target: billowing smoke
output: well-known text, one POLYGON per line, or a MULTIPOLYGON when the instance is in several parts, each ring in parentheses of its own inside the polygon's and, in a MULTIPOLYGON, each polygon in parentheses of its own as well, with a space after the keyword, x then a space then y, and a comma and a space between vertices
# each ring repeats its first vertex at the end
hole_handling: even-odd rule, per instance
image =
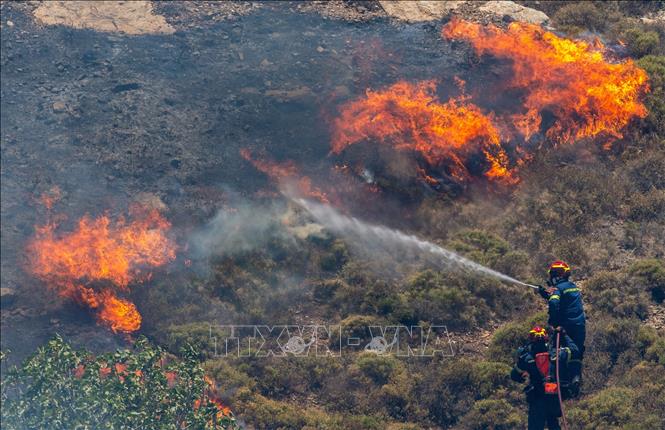
POLYGON ((244 200, 219 210, 206 224, 192 233, 188 241, 190 254, 195 260, 207 260, 211 258, 237 255, 253 251, 264 246, 272 239, 292 240, 280 221, 284 214, 284 206, 276 203, 266 204, 244 200))

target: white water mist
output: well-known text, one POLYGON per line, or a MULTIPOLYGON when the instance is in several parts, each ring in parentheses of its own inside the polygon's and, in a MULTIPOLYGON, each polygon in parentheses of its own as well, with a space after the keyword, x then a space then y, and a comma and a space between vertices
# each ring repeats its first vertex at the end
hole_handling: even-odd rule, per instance
POLYGON ((436 258, 435 263, 440 267, 454 267, 466 269, 508 282, 533 288, 537 287, 523 282, 470 260, 454 252, 432 243, 393 229, 382 226, 369 224, 352 217, 341 214, 330 206, 317 203, 300 198, 292 198, 295 202, 306 210, 321 224, 332 231, 357 241, 362 241, 367 244, 378 245, 390 250, 395 249, 428 254, 436 258))

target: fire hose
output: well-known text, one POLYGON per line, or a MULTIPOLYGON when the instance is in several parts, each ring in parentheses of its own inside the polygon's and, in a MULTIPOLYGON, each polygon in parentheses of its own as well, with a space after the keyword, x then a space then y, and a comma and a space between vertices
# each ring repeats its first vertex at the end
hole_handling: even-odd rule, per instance
POLYGON ((562 421, 564 430, 568 430, 562 396, 559 372, 560 342, 560 338, 561 332, 557 330, 556 341, 556 358, 555 360, 556 378, 558 397, 562 418, 562 421))

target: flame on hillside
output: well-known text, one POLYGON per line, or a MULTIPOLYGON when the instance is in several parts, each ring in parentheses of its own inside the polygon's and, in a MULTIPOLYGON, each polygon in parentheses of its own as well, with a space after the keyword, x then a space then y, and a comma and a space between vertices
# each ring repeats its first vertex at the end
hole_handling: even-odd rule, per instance
POLYGON ((511 116, 513 123, 527 139, 540 130, 542 118, 541 113, 546 110, 552 112, 556 119, 554 123, 546 132, 546 136, 554 142, 569 143, 582 138, 601 136, 622 138, 621 130, 634 118, 647 116, 647 110, 639 99, 648 89, 646 72, 638 67, 630 60, 618 63, 611 63, 605 54, 605 48, 599 40, 591 44, 584 41, 565 39, 532 24, 513 22, 505 30, 492 25, 486 26, 454 19, 443 28, 443 36, 449 39, 460 39, 470 42, 478 54, 488 54, 512 60, 513 73, 509 83, 511 87, 524 90, 523 113, 511 116))
POLYGON ((150 279, 150 268, 161 266, 174 259, 176 246, 167 236, 170 225, 155 209, 135 208, 131 213, 132 220, 128 221, 121 217, 114 222, 106 215, 95 218, 86 215, 79 220, 73 232, 58 232, 56 224, 50 223, 36 228, 35 234, 28 245, 29 270, 61 296, 71 299, 94 310, 99 321, 115 332, 129 333, 138 330, 141 324, 141 316, 133 303, 125 299, 118 297, 118 293, 128 293, 130 284, 150 279))
POLYGON ((461 182, 467 181, 475 175, 481 174, 490 179, 510 183, 514 181, 507 154, 502 147, 499 132, 491 116, 484 113, 464 96, 451 99, 444 103, 440 102, 435 94, 436 88, 435 80, 413 83, 401 81, 381 91, 368 90, 365 96, 345 104, 340 109, 340 114, 333 124, 332 153, 339 154, 350 145, 369 140, 391 145, 398 150, 414 151, 421 155, 429 167, 434 167, 461 182))
POLYGON ((300 193, 304 196, 316 199, 324 203, 330 203, 327 194, 317 187, 313 185, 309 177, 301 175, 296 165, 291 161, 281 163, 253 157, 251 153, 248 149, 243 148, 240 151, 241 156, 252 164, 255 168, 268 176, 275 182, 288 181, 295 185, 300 193))

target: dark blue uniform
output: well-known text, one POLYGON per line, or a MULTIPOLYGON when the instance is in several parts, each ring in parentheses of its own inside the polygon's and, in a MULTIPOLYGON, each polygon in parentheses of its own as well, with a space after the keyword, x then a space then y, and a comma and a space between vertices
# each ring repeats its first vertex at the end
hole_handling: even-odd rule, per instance
POLYGON ((581 359, 585 349, 585 325, 586 321, 580 289, 573 283, 565 279, 560 279, 555 282, 554 289, 548 300, 549 312, 549 325, 556 327, 560 326, 564 328, 566 332, 579 349, 581 359))
MULTIPOLYGON (((566 333, 562 333, 560 339, 559 362, 559 377, 561 385, 562 397, 565 399, 577 397, 579 394, 579 379, 581 372, 581 351, 570 337, 566 333)), ((550 361, 549 371, 550 379, 556 379, 556 360, 552 357, 556 357, 556 342, 552 341, 549 346, 550 361)))
MULTIPOLYGON (((511 372, 511 379, 517 382, 524 382, 524 373, 528 374, 529 383, 524 390, 528 405, 528 430, 543 430, 546 424, 549 430, 560 430, 558 419, 561 415, 557 395, 545 394, 545 383, 546 377, 538 367, 536 357, 541 354, 546 354, 546 360, 549 362, 549 357, 547 344, 543 342, 529 344, 518 349, 518 358, 516 363, 511 372)), ((549 363, 544 363, 547 367, 549 363)))

